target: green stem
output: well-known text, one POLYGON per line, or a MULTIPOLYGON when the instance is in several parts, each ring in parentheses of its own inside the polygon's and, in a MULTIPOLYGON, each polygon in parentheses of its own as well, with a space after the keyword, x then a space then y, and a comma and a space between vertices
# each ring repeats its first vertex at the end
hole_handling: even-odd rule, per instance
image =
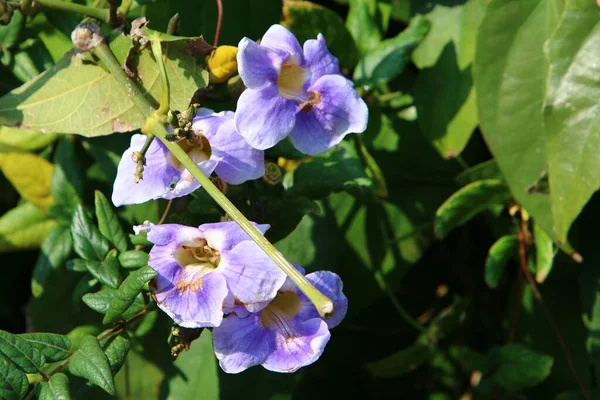
POLYGON ((80 4, 57 0, 37 0, 37 4, 43 7, 61 10, 61 11, 65 11, 77 13, 86 16, 88 16, 108 24, 110 23, 110 17, 108 9, 100 9, 80 4))
POLYGON ((363 165, 367 170, 373 182, 375 190, 375 194, 380 198, 384 198, 388 196, 388 191, 386 181, 383 173, 375 160, 368 151, 362 139, 362 135, 352 135, 354 140, 355 148, 360 158, 363 165))
POLYGON ((103 62, 122 88, 147 119, 142 130, 145 134, 151 134, 157 137, 185 167, 207 192, 222 208, 282 270, 314 304, 320 315, 324 318, 330 318, 334 310, 333 302, 313 286, 258 230, 231 202, 210 180, 179 145, 166 139, 168 133, 159 115, 155 113, 149 101, 136 89, 134 84, 121 68, 106 43, 102 43, 94 49, 95 55, 103 62))
POLYGON ((117 14, 118 14, 124 19, 125 19, 133 2, 133 0, 123 0, 120 5, 117 9, 117 14))
POLYGON ((151 48, 159 68, 159 73, 161 78, 162 86, 160 104, 157 114, 163 116, 167 114, 170 108, 170 86, 165 67, 164 62, 162 51, 162 44, 158 38, 151 38, 151 48))

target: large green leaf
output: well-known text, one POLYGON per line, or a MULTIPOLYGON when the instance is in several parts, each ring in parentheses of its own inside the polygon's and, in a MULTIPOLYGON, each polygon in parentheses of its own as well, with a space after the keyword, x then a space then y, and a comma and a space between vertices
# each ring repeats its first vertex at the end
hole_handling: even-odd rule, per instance
POLYGON ((1 354, 0 355, 0 397, 7 400, 17 400, 23 398, 28 391, 29 385, 26 375, 1 354))
POLYGON ((71 374, 84 378, 101 388, 111 395, 115 395, 115 386, 108 360, 101 347, 96 337, 91 336, 87 336, 81 341, 81 346, 72 356, 68 365, 71 374))
POLYGON ((136 298, 144 286, 148 282, 157 275, 157 272, 149 267, 143 267, 133 272, 123 281, 111 302, 103 320, 103 324, 108 324, 117 320, 122 317, 126 310, 134 303, 136 298))
POLYGON ((50 219, 37 207, 30 203, 24 203, 6 212, 0 219, 0 252, 39 248, 46 236, 56 225, 54 221, 50 219))
POLYGON ((553 233, 553 223, 550 211, 550 198, 546 195, 528 193, 527 188, 536 182, 546 165, 545 147, 543 129, 543 103, 545 96, 547 65, 543 52, 543 44, 551 33, 561 6, 561 1, 549 0, 493 0, 488 3, 485 14, 478 31, 474 67, 474 77, 477 94, 477 103, 483 135, 499 166, 515 198, 537 221, 546 232, 553 233))
POLYGON ((71 342, 68 336, 51 333, 27 333, 18 335, 19 338, 25 341, 41 352, 44 356, 47 362, 55 362, 64 360, 70 355, 71 347, 71 342))
POLYGON ((546 146, 552 212, 555 238, 561 242, 566 241, 570 226, 593 194, 600 186, 600 176, 597 172, 600 167, 598 152, 600 148, 600 138, 597 133, 600 128, 600 111, 596 100, 600 94, 600 82, 597 66, 600 62, 600 56, 596 50, 600 44, 600 21, 598 17, 598 5, 593 2, 582 0, 572 0, 567 2, 560 24, 545 45, 550 66, 548 95, 544 114, 546 146))
POLYGON ((0 353, 25 372, 30 373, 36 373, 45 364, 45 358, 41 351, 40 351, 30 343, 16 335, 0 330, 0 353))
MULTIPOLYGON (((101 66, 78 59, 73 52, 69 52, 53 67, 35 79, 6 95, 0 98, 0 123, 35 129, 45 132, 74 133, 89 136, 106 135, 115 132, 125 132, 141 128, 144 121, 143 116, 114 78, 101 66)), ((206 86, 208 79, 207 72, 197 65, 194 57, 188 53, 184 43, 169 45, 165 51, 166 57, 165 64, 170 82, 171 108, 181 110, 187 108, 190 98, 197 88, 206 86)), ((148 46, 139 56, 135 67, 144 91, 152 100, 160 98, 161 86, 158 69, 148 46)), ((118 59, 122 63, 131 45, 131 40, 124 36, 119 36, 110 44, 118 59)))
POLYGON ((432 25, 429 33, 413 54, 413 60, 422 69, 415 84, 415 103, 418 112, 420 125, 423 132, 444 158, 451 158, 461 153, 478 123, 476 100, 472 77, 472 66, 475 50, 475 36, 478 23, 482 15, 480 0, 470 0, 466 4, 452 7, 436 6, 431 13, 425 15, 432 25))
POLYGON ((349 0, 350 7, 346 23, 348 29, 354 38, 359 49, 363 55, 368 53, 380 43, 384 33, 381 26, 377 26, 377 22, 378 9, 376 0, 349 0))
POLYGON ((87 260, 103 260, 110 248, 109 242, 100 232, 93 223, 80 203, 77 208, 73 216, 71 226, 71 231, 73 238, 74 250, 78 255, 87 260))
POLYGON ((62 373, 59 373, 52 375, 48 382, 42 382, 40 385, 39 400, 70 400, 69 383, 68 377, 62 373))

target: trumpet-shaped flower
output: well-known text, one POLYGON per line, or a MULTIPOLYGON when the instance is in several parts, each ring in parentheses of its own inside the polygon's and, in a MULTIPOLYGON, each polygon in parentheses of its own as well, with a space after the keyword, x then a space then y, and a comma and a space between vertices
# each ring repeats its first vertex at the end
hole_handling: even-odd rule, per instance
POLYGON ((232 312, 222 321, 221 325, 213 330, 214 349, 222 369, 229 373, 238 373, 252 366, 260 365, 269 370, 279 372, 293 372, 316 361, 321 355, 330 337, 329 330, 341 322, 347 312, 347 299, 342 292, 342 282, 338 275, 327 271, 320 271, 306 275, 306 279, 335 303, 335 315, 327 321, 322 320, 314 306, 288 278, 275 297, 264 309, 252 314, 232 312))
POLYGON ((271 147, 289 135, 296 148, 301 152, 312 155, 324 152, 340 142, 348 133, 361 133, 367 128, 368 110, 366 104, 356 93, 351 82, 340 74, 338 61, 328 50, 323 35, 319 34, 317 39, 307 40, 302 48, 292 33, 280 25, 273 25, 265 34, 259 44, 247 38, 241 40, 237 57, 239 74, 247 88, 239 98, 235 118, 236 129, 252 147, 263 150, 271 147))
MULTIPOLYGON (((152 282, 151 290, 157 304, 165 312, 179 325, 187 328, 217 327, 223 319, 223 306, 242 307, 249 312, 259 311, 273 299, 286 279, 285 275, 277 266, 249 237, 234 221, 205 224, 197 228, 173 224, 155 225, 148 223, 135 229, 137 233, 141 230, 147 231, 147 239, 154 244, 149 254, 149 266, 159 273, 152 282)), ((254 225, 264 234, 270 225, 254 225)))
MULTIPOLYGON (((230 184, 240 184, 246 181, 259 178, 264 175, 264 153, 248 145, 243 138, 236 132, 233 119, 234 113, 230 111, 216 113, 208 109, 200 109, 192 122, 193 139, 183 138, 178 143, 207 176, 214 172, 224 181, 230 184)), ((117 206, 128 204, 142 203, 152 199, 171 199, 184 196, 198 189, 200 185, 191 174, 169 151, 166 146, 156 139, 152 142, 145 155, 146 163, 141 181, 135 184, 136 163, 132 161, 132 155, 142 149, 146 139, 145 135, 134 135, 131 140, 131 145, 125 152, 119 164, 113 190, 112 201, 117 206)))

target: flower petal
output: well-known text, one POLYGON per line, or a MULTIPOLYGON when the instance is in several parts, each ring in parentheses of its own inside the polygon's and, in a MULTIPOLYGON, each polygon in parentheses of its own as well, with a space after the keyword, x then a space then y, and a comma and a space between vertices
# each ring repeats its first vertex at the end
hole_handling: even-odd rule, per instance
MULTIPOLYGON (((329 329, 333 328, 340 324, 346 315, 348 306, 348 300, 343 292, 343 283, 340 277, 335 273, 328 271, 317 271, 306 275, 307 280, 313 284, 318 290, 333 301, 334 305, 334 313, 332 317, 325 321, 329 329)), ((318 313, 311 301, 299 291, 297 292, 302 300, 302 307, 301 312, 295 317, 300 320, 307 320, 320 317, 318 313)))
POLYGON ((171 243, 176 247, 183 245, 196 247, 202 243, 203 237, 200 230, 196 228, 177 224, 163 224, 157 225, 149 223, 144 225, 144 229, 147 233, 147 239, 156 245, 163 246, 171 243))
POLYGON ((296 64, 302 65, 303 61, 303 54, 301 46, 295 36, 287 29, 280 25, 276 24, 271 26, 263 36, 261 40, 261 46, 270 48, 280 50, 288 54, 296 64))
POLYGON ((287 55, 260 45, 245 36, 240 42, 238 46, 237 61, 239 74, 246 87, 251 88, 257 88, 262 86, 267 82, 276 82, 281 66, 287 55))
POLYGON ((294 372, 301 367, 308 365, 316 361, 322 354, 326 345, 330 338, 330 334, 326 324, 323 320, 316 318, 304 322, 300 322, 296 320, 279 320, 276 326, 276 350, 272 352, 262 364, 264 368, 277 372, 294 372))
POLYGON ((224 319, 219 327, 213 329, 213 343, 216 356, 222 369, 228 373, 238 373, 250 367, 261 364, 274 349, 274 333, 270 330, 262 326, 261 321, 260 314, 251 314, 245 318, 239 318, 235 315, 231 315, 224 319))
POLYGON ((282 97, 275 83, 271 83, 259 89, 248 89, 244 91, 238 100, 235 116, 235 127, 238 132, 252 147, 262 150, 272 147, 287 136, 294 126, 297 106, 294 101, 282 97))
POLYGON ((263 176, 265 172, 264 151, 253 148, 236 132, 232 114, 232 118, 222 123, 216 135, 209 139, 214 156, 220 159, 215 171, 218 176, 226 182, 233 185, 237 185, 247 181, 257 179, 263 176))
POLYGON ((233 120, 234 112, 230 111, 225 111, 217 113, 210 109, 206 108, 200 108, 192 121, 192 131, 197 135, 204 135, 208 140, 212 148, 212 141, 222 123, 232 118, 233 120))
POLYGON ((311 73, 311 85, 315 82, 322 76, 332 74, 340 74, 339 63, 338 59, 330 53, 327 47, 325 39, 323 35, 319 33, 316 39, 307 40, 304 44, 303 49, 306 63, 311 73))
MULTIPOLYGON (((204 224, 197 227, 200 234, 207 242, 210 247, 223 252, 231 249, 241 241, 251 241, 250 237, 239 226, 235 221, 228 221, 227 222, 211 223, 204 224)), ((271 226, 267 224, 257 224, 252 222, 253 225, 264 235, 271 226)))
POLYGON ((146 164, 143 175, 143 179, 136 184, 135 179, 136 164, 132 160, 132 156, 135 151, 140 151, 145 143, 146 136, 137 134, 132 136, 130 146, 124 153, 119 163, 116 177, 113 188, 112 200, 116 207, 127 204, 137 204, 165 196, 170 185, 181 180, 181 172, 169 163, 168 150, 159 140, 154 140, 150 146, 146 154, 146 164))
POLYGON ((180 288, 178 285, 181 281, 187 279, 185 270, 180 268, 171 286, 165 291, 161 291, 157 288, 153 292, 156 301, 159 307, 173 319, 178 325, 189 328, 210 327, 215 327, 220 325, 223 318, 223 303, 228 294, 227 286, 223 277, 219 274, 212 272, 204 275, 200 278, 199 288, 195 290, 190 288, 180 288))
POLYGON ((322 153, 330 149, 337 144, 349 133, 362 133, 366 128, 368 117, 368 109, 365 103, 358 95, 354 89, 351 82, 339 75, 326 75, 317 80, 309 89, 320 93, 320 103, 316 104, 310 111, 298 111, 296 123, 290 135, 291 140, 299 151, 311 155, 322 153))
POLYGON ((236 301, 242 303, 248 311, 255 312, 263 308, 274 298, 287 277, 276 264, 252 241, 242 241, 229 251, 221 252, 221 260, 217 271, 225 276, 228 286, 236 301))

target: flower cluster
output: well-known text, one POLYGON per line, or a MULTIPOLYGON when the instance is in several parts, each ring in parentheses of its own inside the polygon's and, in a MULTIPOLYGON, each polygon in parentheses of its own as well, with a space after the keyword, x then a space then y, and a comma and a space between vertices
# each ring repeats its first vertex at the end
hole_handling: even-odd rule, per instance
MULTIPOLYGON (((209 109, 201 108, 192 122, 190 134, 179 139, 178 143, 206 175, 214 173, 226 183, 235 185, 264 176, 264 150, 272 147, 288 136, 299 151, 311 155, 325 152, 337 144, 349 133, 362 133, 366 128, 369 113, 366 104, 357 94, 351 82, 340 73, 338 61, 328 50, 323 36, 319 34, 317 39, 307 40, 302 48, 292 33, 280 25, 274 25, 265 34, 259 44, 246 37, 241 40, 237 53, 238 72, 247 89, 239 96, 236 113, 229 111, 216 113, 209 109)), ((182 197, 198 189, 200 185, 182 165, 172 156, 164 145, 155 140, 145 152, 143 177, 132 191, 132 184, 136 171, 136 163, 132 162, 132 157, 143 149, 146 138, 142 135, 134 135, 119 164, 112 199, 115 205, 134 204, 160 198, 167 199, 182 197)))
MULTIPOLYGON (((214 349, 223 371, 236 373, 259 364, 270 370, 280 372, 292 372, 319 359, 330 336, 329 329, 339 324, 346 314, 347 300, 342 291, 342 282, 336 274, 324 271, 309 274, 305 277, 333 301, 336 309, 334 317, 327 321, 322 320, 314 306, 234 221, 204 224, 197 228, 173 224, 155 225, 149 223, 136 227, 136 231, 146 231, 148 238, 154 245, 150 253, 149 265, 159 273, 150 286, 153 296, 159 307, 181 326, 190 328, 213 327, 214 349)), ((269 225, 255 225, 264 234, 269 225)))

